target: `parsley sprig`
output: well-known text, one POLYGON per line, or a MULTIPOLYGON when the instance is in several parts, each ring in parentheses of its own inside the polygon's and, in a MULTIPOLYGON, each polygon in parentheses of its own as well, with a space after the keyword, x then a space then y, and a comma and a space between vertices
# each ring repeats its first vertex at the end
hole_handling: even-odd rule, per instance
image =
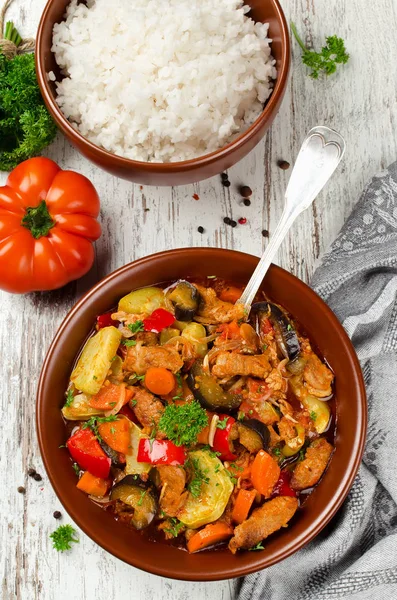
POLYGON ((197 442, 197 436, 208 424, 208 415, 197 400, 180 405, 172 404, 168 404, 159 422, 159 428, 166 434, 167 438, 179 446, 185 445, 189 446, 197 442))
POLYGON ((136 333, 144 330, 144 325, 142 320, 138 320, 131 324, 129 324, 127 325, 128 329, 133 333, 136 333))
POLYGON ((264 550, 264 546, 263 546, 262 542, 258 542, 256 545, 250 548, 249 547, 249 551, 255 551, 264 550))
POLYGON ((72 548, 71 543, 77 543, 80 541, 75 537, 77 532, 75 530, 70 524, 62 525, 52 533, 49 535, 53 542, 53 547, 58 551, 63 552, 72 548))
POLYGON ((94 434, 97 438, 100 443, 102 440, 98 430, 98 425, 103 424, 101 423, 116 421, 117 419, 117 415, 112 415, 105 417, 92 417, 83 423, 82 429, 87 429, 87 428, 91 429, 94 434))
POLYGON ((74 397, 72 389, 67 390, 66 399, 64 406, 64 408, 69 407, 70 407, 73 401, 74 397))
POLYGON ((167 520, 169 524, 169 526, 168 527, 164 529, 164 531, 174 538, 178 536, 184 528, 186 526, 180 521, 175 517, 171 517, 167 520))
POLYGON ((188 489, 192 495, 196 498, 200 496, 201 490, 203 483, 209 483, 209 478, 207 475, 208 469, 203 470, 200 466, 199 460, 196 458, 190 457, 185 464, 190 473, 190 481, 187 486, 188 489))
POLYGON ((312 69, 310 75, 314 79, 318 79, 320 73, 323 72, 328 76, 334 73, 337 69, 338 64, 346 64, 349 59, 349 55, 346 51, 344 40, 334 35, 326 38, 326 45, 322 47, 321 51, 317 52, 306 47, 304 43, 299 35, 295 24, 291 21, 291 28, 294 35, 303 52, 302 57, 302 63, 312 69))

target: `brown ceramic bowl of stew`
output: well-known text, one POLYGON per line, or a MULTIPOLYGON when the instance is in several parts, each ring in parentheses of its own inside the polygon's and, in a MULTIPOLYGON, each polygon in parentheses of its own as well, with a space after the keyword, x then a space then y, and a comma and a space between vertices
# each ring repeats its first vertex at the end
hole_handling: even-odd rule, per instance
POLYGON ((163 252, 138 260, 119 269, 102 280, 79 301, 63 321, 48 352, 42 369, 37 396, 37 429, 40 448, 46 471, 58 497, 71 517, 85 533, 106 550, 130 565, 161 576, 192 581, 217 580, 238 577, 266 568, 286 558, 306 545, 326 526, 342 505, 351 487, 360 464, 366 435, 367 414, 365 388, 359 363, 351 342, 332 311, 307 285, 281 268, 272 265, 265 277, 261 291, 273 302, 282 307, 306 338, 320 359, 334 375, 331 424, 326 435, 335 449, 324 475, 311 493, 300 497, 300 506, 288 525, 267 538, 263 543, 264 549, 258 552, 240 551, 232 554, 225 544, 196 553, 188 553, 183 543, 168 542, 158 537, 154 539, 145 530, 137 531, 114 518, 113 514, 94 502, 76 487, 76 477, 69 454, 62 446, 68 436, 61 410, 65 402, 65 391, 82 348, 92 334, 97 316, 115 310, 120 298, 139 288, 183 280, 206 281, 211 288, 216 280, 224 280, 235 286, 244 287, 259 261, 256 257, 231 250, 204 248, 190 248, 163 252))
POLYGON ((59 128, 69 140, 81 153, 98 166, 114 175, 134 182, 151 185, 180 185, 198 181, 211 177, 227 169, 239 161, 258 144, 273 121, 278 111, 286 89, 290 62, 290 46, 287 22, 278 0, 249 0, 245 3, 253 7, 250 15, 254 21, 269 23, 269 36, 273 41, 271 46, 278 74, 273 91, 260 116, 248 129, 225 147, 200 157, 185 161, 166 163, 142 162, 131 160, 115 155, 92 143, 72 127, 57 105, 55 84, 49 80, 47 74, 53 70, 59 80, 60 73, 51 49, 54 24, 62 21, 67 6, 70 0, 49 0, 44 10, 39 26, 36 38, 36 68, 39 85, 46 105, 59 128))

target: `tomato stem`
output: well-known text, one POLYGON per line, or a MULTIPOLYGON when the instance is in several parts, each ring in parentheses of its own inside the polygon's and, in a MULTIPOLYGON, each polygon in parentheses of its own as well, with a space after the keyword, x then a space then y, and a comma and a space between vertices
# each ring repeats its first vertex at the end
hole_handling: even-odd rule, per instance
POLYGON ((55 226, 55 222, 52 218, 48 210, 45 200, 42 200, 40 204, 36 207, 30 207, 26 208, 26 213, 21 222, 22 226, 28 228, 35 239, 38 239, 43 236, 47 236, 51 228, 55 226))

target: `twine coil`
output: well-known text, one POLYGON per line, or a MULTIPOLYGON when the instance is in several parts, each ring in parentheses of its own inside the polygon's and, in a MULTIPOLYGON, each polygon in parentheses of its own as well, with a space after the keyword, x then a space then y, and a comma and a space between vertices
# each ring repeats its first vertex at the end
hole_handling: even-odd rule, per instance
POLYGON ((32 38, 22 39, 21 43, 17 46, 14 42, 3 38, 4 32, 5 15, 13 0, 6 0, 4 5, 0 12, 0 51, 4 54, 6 58, 10 59, 14 58, 18 54, 22 54, 34 51, 35 47, 35 40, 32 38))

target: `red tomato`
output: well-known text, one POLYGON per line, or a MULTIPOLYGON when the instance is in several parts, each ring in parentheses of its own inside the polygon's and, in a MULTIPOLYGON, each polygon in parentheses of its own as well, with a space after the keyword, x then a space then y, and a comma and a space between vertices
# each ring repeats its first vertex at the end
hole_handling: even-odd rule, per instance
POLYGON ((26 161, 17 166, 9 175, 5 186, 0 187, 0 289, 14 293, 23 293, 56 289, 84 275, 92 266, 94 259, 94 251, 92 243, 100 237, 101 228, 97 220, 100 207, 98 195, 94 187, 86 177, 72 171, 63 171, 51 159, 38 157, 26 161))
POLYGON ((168 440, 160 440, 140 439, 138 447, 137 462, 143 462, 155 465, 183 465, 187 458, 187 453, 184 446, 177 446, 172 442, 168 440))

